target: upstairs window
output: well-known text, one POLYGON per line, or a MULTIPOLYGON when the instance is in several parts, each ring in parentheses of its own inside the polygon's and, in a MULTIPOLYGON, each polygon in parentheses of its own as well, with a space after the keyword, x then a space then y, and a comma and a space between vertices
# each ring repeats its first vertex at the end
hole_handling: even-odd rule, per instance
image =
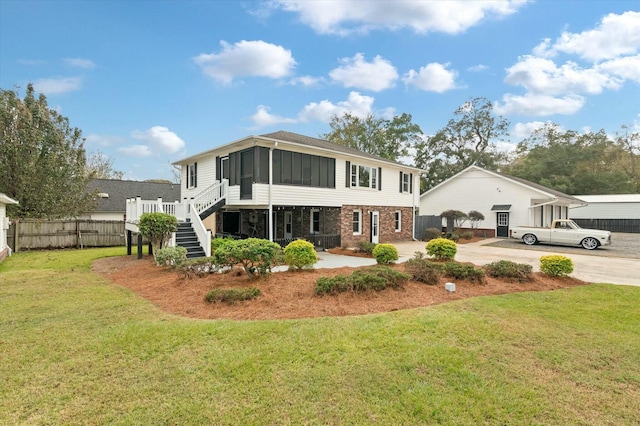
POLYGON ((372 188, 373 189, 379 188, 379 169, 375 167, 372 167, 355 164, 350 164, 350 176, 349 181, 351 187, 372 188))
POLYGON ((410 173, 400 172, 400 192, 402 193, 406 192, 407 193, 412 193, 413 191, 413 175, 410 173))
POLYGON ((196 188, 197 186, 197 162, 191 165, 187 165, 187 183, 186 187, 189 188, 196 188))

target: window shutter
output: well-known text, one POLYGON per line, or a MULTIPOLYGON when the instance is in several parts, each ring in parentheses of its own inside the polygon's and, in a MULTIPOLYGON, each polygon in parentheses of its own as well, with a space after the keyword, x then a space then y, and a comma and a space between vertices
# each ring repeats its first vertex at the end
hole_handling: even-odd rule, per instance
POLYGON ((194 187, 197 187, 197 162, 195 162, 193 168, 194 166, 194 187))
POLYGON ((412 193, 413 191, 413 176, 411 172, 409 175, 409 192, 412 193))
POLYGON ((381 183, 382 169, 380 166, 378 169, 378 177, 377 175, 378 183, 378 190, 380 191, 382 190, 381 183))
POLYGON ((215 160, 216 174, 216 180, 219 181, 221 180, 221 160, 219 156, 216 156, 215 160))
POLYGON ((350 161, 346 161, 346 168, 345 181, 345 185, 348 189, 350 187, 351 175, 351 165, 350 161))
POLYGON ((403 191, 403 173, 401 170, 399 173, 399 192, 402 193, 403 191))
POLYGON ((186 168, 185 186, 185 188, 189 188, 190 184, 190 167, 187 163, 186 168))

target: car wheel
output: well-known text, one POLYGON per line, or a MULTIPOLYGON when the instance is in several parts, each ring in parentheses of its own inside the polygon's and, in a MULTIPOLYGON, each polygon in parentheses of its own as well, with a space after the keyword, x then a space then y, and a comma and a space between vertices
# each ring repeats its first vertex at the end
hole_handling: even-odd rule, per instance
POLYGON ((592 237, 586 237, 588 238, 584 238, 581 242, 582 247, 588 250, 592 250, 598 248, 599 244, 598 240, 592 237))
POLYGON ((535 235, 531 234, 525 234, 522 238, 524 244, 529 245, 533 245, 537 243, 537 238, 535 235))

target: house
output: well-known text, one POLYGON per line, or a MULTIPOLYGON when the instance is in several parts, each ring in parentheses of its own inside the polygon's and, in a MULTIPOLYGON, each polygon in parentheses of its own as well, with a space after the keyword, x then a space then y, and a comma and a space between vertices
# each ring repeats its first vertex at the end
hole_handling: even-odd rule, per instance
POLYGON ((161 182, 152 182, 109 179, 94 179, 88 185, 88 192, 96 191, 98 196, 96 207, 91 212, 86 212, 79 217, 79 219, 85 219, 103 221, 124 221, 126 201, 128 198, 139 197, 146 199, 154 199, 161 198, 168 202, 174 202, 180 199, 180 184, 161 182))
POLYGON ((576 197, 588 203, 588 205, 569 209, 569 217, 574 220, 581 226, 587 228, 604 229, 613 232, 617 232, 640 233, 640 194, 612 194, 608 195, 576 195, 576 197))
POLYGON ((141 200, 128 200, 127 229, 134 231, 136 218, 144 211, 155 209, 170 212, 191 225, 207 255, 207 231, 222 236, 267 238, 282 245, 299 238, 306 238, 319 248, 356 245, 359 241, 388 242, 412 239, 415 212, 419 198, 419 169, 323 140, 289 132, 280 131, 273 133, 246 137, 173 163, 182 169, 181 197, 189 206, 153 205, 141 200))
POLYGON ((447 210, 459 210, 466 213, 474 210, 483 214, 485 218, 480 224, 476 235, 491 237, 509 237, 510 226, 549 226, 554 219, 569 217, 569 208, 583 205, 587 203, 577 198, 526 180, 472 165, 424 193, 420 197, 420 215, 438 215, 447 210))
POLYGON ((7 240, 7 233, 9 226, 9 220, 6 214, 6 205, 16 205, 19 203, 17 201, 9 197, 5 193, 0 193, 0 262, 6 258, 6 257, 11 255, 11 249, 8 245, 7 240))

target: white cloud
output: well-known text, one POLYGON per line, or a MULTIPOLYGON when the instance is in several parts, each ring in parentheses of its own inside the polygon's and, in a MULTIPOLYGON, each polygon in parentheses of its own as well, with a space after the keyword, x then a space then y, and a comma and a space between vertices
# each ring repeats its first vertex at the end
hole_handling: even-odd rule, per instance
POLYGON ((33 66, 42 65, 46 64, 46 62, 42 60, 22 59, 18 59, 16 62, 20 64, 25 65, 33 66))
POLYGON ((488 70, 490 68, 486 65, 482 64, 480 64, 473 66, 466 69, 470 72, 480 72, 488 70))
POLYGON ((309 103, 299 114, 300 121, 311 121, 330 122, 332 116, 336 115, 341 116, 347 112, 355 116, 363 118, 372 113, 372 107, 375 100, 373 97, 361 95, 359 92, 352 91, 349 95, 347 100, 334 104, 328 100, 324 100, 318 103, 309 103))
POLYGON ((297 62, 292 57, 291 51, 280 46, 260 41, 247 41, 243 40, 232 45, 224 41, 220 42, 222 49, 219 53, 201 54, 193 59, 206 75, 225 84, 230 84, 234 78, 245 76, 269 77, 275 79, 290 76, 297 62))
POLYGON ((461 33, 478 24, 485 19, 493 17, 502 17, 515 13, 527 0, 463 1, 420 1, 408 0, 382 1, 371 0, 349 1, 337 0, 331 1, 275 0, 270 3, 272 7, 299 14, 301 21, 319 33, 345 35, 352 33, 366 33, 372 30, 384 29, 393 30, 408 28, 417 33, 440 32, 451 34, 461 33))
POLYGON ((92 69, 96 66, 94 62, 90 60, 86 59, 78 58, 65 58, 64 61, 67 65, 84 69, 92 69))
POLYGON ((458 73, 454 70, 446 69, 450 64, 430 63, 423 67, 422 66, 418 72, 412 69, 403 77, 403 81, 408 85, 414 86, 420 90, 429 91, 440 93, 456 88, 455 80, 456 80, 458 73))
POLYGON ((534 121, 524 123, 520 122, 515 124, 510 132, 513 137, 518 140, 522 140, 527 138, 533 134, 537 130, 542 128, 551 122, 534 121))
POLYGON ((622 78, 635 81, 640 83, 640 54, 635 56, 630 56, 609 60, 598 65, 598 69, 599 69, 622 78))
POLYGON ((136 130, 132 132, 131 136, 136 139, 143 141, 149 152, 154 153, 160 152, 170 154, 177 152, 185 147, 185 142, 173 132, 166 127, 160 126, 155 126, 143 131, 136 130))
POLYGON ((520 58, 518 62, 506 70, 505 83, 513 85, 521 85, 529 91, 534 93, 554 95, 571 93, 575 94, 580 93, 596 94, 600 93, 605 89, 617 89, 621 87, 623 81, 595 68, 585 69, 572 62, 568 62, 558 67, 553 61, 549 59, 527 55, 520 58))
POLYGON ((546 116, 556 114, 570 115, 575 113, 581 109, 585 102, 585 98, 577 95, 569 95, 559 98, 547 95, 540 95, 528 93, 522 96, 507 94, 503 95, 503 105, 496 101, 494 108, 496 113, 503 115, 515 114, 533 116, 546 116))
POLYGON ((265 126, 286 123, 294 123, 297 121, 294 119, 288 118, 270 114, 268 107, 263 105, 259 105, 255 114, 251 118, 254 123, 258 126, 265 126))
POLYGON ((62 94, 80 89, 82 85, 82 77, 77 76, 75 77, 60 77, 40 79, 33 82, 34 91, 49 95, 62 94))
POLYGON ((288 83, 296 87, 298 85, 306 87, 311 87, 320 85, 324 80, 324 79, 320 77, 306 76, 302 76, 293 78, 288 83))
POLYGON ((398 74, 395 67, 389 61, 384 59, 379 55, 374 58, 372 62, 366 62, 362 53, 358 53, 351 58, 342 58, 341 61, 343 65, 331 71, 328 75, 335 81, 341 83, 344 87, 351 88, 356 88, 378 92, 393 87, 398 78, 398 74))
POLYGON ((117 136, 113 136, 93 134, 86 135, 86 142, 91 145, 95 145, 104 147, 122 144, 125 140, 124 138, 117 136))
POLYGON ((587 60, 596 61, 615 58, 625 55, 636 54, 640 49, 640 12, 628 11, 621 14, 609 14, 602 18, 601 22, 596 28, 579 33, 564 32, 553 44, 550 39, 546 39, 533 50, 537 56, 553 56, 559 53, 573 54, 587 60))
POLYGON ((152 155, 152 153, 149 147, 145 145, 131 145, 133 146, 123 147, 118 149, 118 152, 122 153, 128 156, 137 157, 148 157, 152 155))

